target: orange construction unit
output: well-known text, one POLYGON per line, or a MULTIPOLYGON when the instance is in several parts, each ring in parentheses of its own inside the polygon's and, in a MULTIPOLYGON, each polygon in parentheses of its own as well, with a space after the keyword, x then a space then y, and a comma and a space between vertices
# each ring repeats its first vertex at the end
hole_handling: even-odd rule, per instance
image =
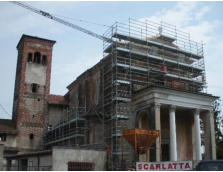
POLYGON ((155 143, 156 139, 156 138, 160 136, 160 131, 158 130, 152 130, 136 128, 136 129, 123 130, 122 135, 133 147, 135 151, 135 152, 140 154, 145 152, 147 150, 155 143))

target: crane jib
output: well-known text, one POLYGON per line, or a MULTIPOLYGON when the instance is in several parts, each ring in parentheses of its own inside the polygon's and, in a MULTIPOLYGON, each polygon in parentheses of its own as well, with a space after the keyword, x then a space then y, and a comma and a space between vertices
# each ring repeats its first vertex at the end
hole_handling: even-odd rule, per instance
POLYGON ((26 4, 18 1, 11 1, 11 3, 13 3, 24 8, 29 10, 33 12, 48 18, 65 25, 72 28, 76 30, 78 30, 92 36, 107 42, 113 42, 111 41, 113 40, 108 38, 93 32, 79 26, 72 23, 66 21, 54 16, 47 12, 37 9, 26 4))

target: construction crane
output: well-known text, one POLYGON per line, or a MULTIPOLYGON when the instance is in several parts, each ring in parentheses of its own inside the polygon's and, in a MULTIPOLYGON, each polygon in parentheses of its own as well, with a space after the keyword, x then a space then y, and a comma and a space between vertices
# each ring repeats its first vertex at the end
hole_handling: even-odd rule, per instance
POLYGON ((53 15, 49 13, 38 9, 24 3, 17 1, 11 1, 11 3, 15 4, 24 8, 35 13, 43 16, 50 19, 65 25, 72 28, 76 30, 78 30, 92 36, 107 42, 112 42, 112 39, 107 38, 103 36, 88 30, 72 23, 66 21, 53 15))

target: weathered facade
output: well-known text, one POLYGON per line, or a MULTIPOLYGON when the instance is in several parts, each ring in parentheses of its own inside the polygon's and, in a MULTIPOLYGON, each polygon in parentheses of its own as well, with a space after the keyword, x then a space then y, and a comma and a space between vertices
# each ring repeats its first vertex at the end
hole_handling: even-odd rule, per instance
POLYGON ((18 132, 16 140, 17 147, 24 149, 35 149, 41 146, 41 137, 45 126, 46 126, 48 118, 47 97, 49 95, 50 87, 51 66, 52 56, 52 51, 55 41, 37 38, 25 35, 23 35, 19 42, 17 46, 18 53, 18 57, 16 74, 14 95, 13 112, 13 120, 16 121, 16 125, 18 132))
POLYGON ((48 150, 32 152, 26 153, 19 155, 12 155, 7 157, 9 164, 8 162, 7 170, 20 171, 51 171, 49 170, 58 171, 67 171, 70 169, 75 172, 75 167, 71 166, 73 162, 79 162, 79 165, 82 166, 79 170, 93 170, 100 171, 105 170, 106 153, 105 151, 93 150, 75 149, 67 147, 55 147, 51 150, 48 150))

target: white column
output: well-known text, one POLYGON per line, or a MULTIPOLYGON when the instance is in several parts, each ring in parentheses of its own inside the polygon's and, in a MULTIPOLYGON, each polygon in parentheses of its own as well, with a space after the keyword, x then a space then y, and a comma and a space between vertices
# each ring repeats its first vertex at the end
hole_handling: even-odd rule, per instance
POLYGON ((195 131, 194 129, 195 133, 195 144, 196 156, 196 160, 202 160, 201 151, 201 140, 200 125, 199 111, 197 108, 194 112, 194 117, 195 131))
POLYGON ((161 156, 161 128, 160 113, 160 106, 162 105, 158 104, 154 104, 155 114, 155 130, 159 130, 160 132, 160 138, 159 136, 156 140, 156 161, 158 162, 162 159, 160 158, 161 156))
POLYGON ((176 134, 176 128, 175 115, 175 111, 176 107, 174 106, 170 106, 169 112, 169 116, 170 130, 170 161, 177 161, 177 149, 176 134))
POLYGON ((214 113, 212 108, 209 112, 210 122, 210 127, 211 141, 211 147, 212 159, 215 160, 216 160, 216 140, 215 133, 214 118, 214 113))

